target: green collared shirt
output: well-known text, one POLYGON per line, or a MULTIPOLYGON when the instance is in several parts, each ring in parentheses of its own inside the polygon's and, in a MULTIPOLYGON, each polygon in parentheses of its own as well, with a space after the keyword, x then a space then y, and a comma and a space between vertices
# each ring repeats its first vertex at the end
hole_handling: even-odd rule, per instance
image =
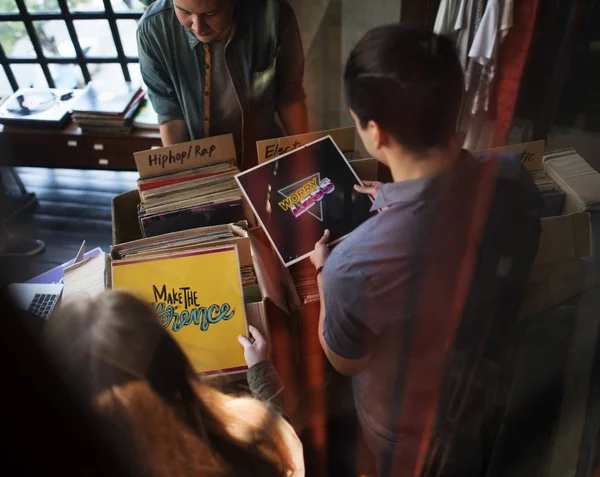
POLYGON ((285 0, 246 0, 236 3, 234 14, 235 31, 223 51, 225 72, 218 72, 218 78, 230 77, 234 88, 228 88, 220 84, 218 88, 211 87, 211 55, 207 53, 208 47, 200 42, 193 33, 181 25, 175 14, 172 0, 158 0, 149 7, 138 24, 138 43, 142 76, 161 124, 176 119, 185 120, 191 140, 212 136, 210 124, 220 124, 222 118, 211 115, 211 95, 220 90, 234 92, 236 102, 227 97, 228 104, 238 104, 240 113, 239 130, 232 132, 237 140, 238 161, 243 169, 256 164, 256 141, 284 135, 276 121, 276 115, 281 107, 305 99, 303 84, 304 58, 296 17, 285 0))

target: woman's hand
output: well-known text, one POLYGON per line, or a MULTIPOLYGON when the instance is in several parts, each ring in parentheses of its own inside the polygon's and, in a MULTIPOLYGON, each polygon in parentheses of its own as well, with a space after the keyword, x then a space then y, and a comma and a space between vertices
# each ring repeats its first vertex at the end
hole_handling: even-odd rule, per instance
POLYGON ((242 335, 238 336, 238 340, 244 348, 244 355, 246 363, 249 368, 259 363, 268 359, 268 355, 267 342, 260 332, 254 327, 250 325, 249 330, 250 339, 242 335))

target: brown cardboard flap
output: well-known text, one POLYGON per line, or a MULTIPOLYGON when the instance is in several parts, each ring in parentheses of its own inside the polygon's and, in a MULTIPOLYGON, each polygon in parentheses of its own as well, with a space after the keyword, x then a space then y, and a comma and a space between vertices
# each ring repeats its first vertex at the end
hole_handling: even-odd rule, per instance
POLYGON ((64 288, 61 301, 61 305, 65 305, 74 302, 91 299, 101 294, 111 286, 111 263, 108 254, 102 253, 76 263, 64 269, 64 288))
POLYGON ((175 145, 133 153, 137 169, 142 179, 172 172, 181 171, 229 159, 236 160, 236 153, 232 133, 188 142, 175 145))
POLYGON ((246 219, 251 227, 254 227, 258 225, 258 223, 251 206, 250 205, 245 195, 243 195, 242 200, 243 200, 242 204, 243 204, 244 215, 245 219, 246 219))
POLYGON ((111 202, 112 228, 112 244, 115 245, 141 239, 142 235, 137 216, 137 208, 140 203, 140 198, 137 189, 114 196, 111 202))
POLYGON ((584 212, 580 213, 542 219, 542 231, 538 254, 536 258, 536 264, 565 260, 588 256, 591 254, 591 244, 589 214, 584 212))
POLYGON ((491 152, 504 153, 512 153, 517 155, 520 159, 522 164, 529 170, 541 170, 543 167, 543 161, 545 142, 543 141, 538 141, 502 147, 482 151, 472 152, 476 156, 482 154, 491 152))
POLYGON ((282 279, 287 271, 283 267, 280 261, 276 256, 262 228, 258 227, 248 231, 248 235, 253 255, 255 270, 263 298, 266 298, 270 300, 287 314, 289 314, 288 308, 285 297, 285 289, 282 283, 282 279))
POLYGON ((343 128, 335 129, 279 138, 270 139, 257 142, 257 146, 258 160, 259 164, 275 158, 280 155, 291 151, 312 142, 330 135, 342 152, 355 151, 355 136, 356 132, 354 127, 343 128))
POLYGON ((592 260, 579 258, 561 263, 548 273, 544 280, 530 282, 527 286, 526 293, 520 311, 520 319, 526 319, 531 318, 553 308, 567 300, 582 293, 591 288, 600 285, 600 272, 592 260))
POLYGON ((255 303, 246 303, 245 306, 246 316, 248 325, 251 325, 258 329, 259 331, 267 341, 268 345, 268 350, 271 351, 271 338, 264 302, 257 302, 255 303))
POLYGON ((600 203, 600 174, 594 169, 576 152, 574 148, 568 148, 547 154, 544 159, 544 168, 548 176, 558 184, 561 189, 567 193, 567 198, 565 204, 564 212, 569 213, 580 212, 586 210, 588 206, 595 205, 600 203))

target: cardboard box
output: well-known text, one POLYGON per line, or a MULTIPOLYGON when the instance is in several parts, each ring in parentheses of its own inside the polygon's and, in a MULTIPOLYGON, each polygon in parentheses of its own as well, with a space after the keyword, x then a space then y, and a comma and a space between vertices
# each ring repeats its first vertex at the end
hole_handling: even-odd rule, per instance
MULTIPOLYGON (((591 230, 588 210, 595 205, 600 204, 600 174, 594 170, 571 148, 568 152, 562 151, 544 156, 544 141, 534 142, 494 149, 486 152, 511 152, 520 157, 521 161, 529 171, 544 170, 567 195, 562 216, 542 218, 542 233, 536 264, 550 263, 590 256, 592 252, 591 230)), ((389 182, 389 170, 374 159, 362 159, 358 168, 351 162, 361 180, 372 180, 374 171, 377 171, 376 179, 382 182, 389 182)), ((473 154, 480 154, 486 151, 473 154)))
POLYGON ((544 141, 538 141, 491 150, 498 152, 511 152, 517 154, 528 170, 543 170, 559 187, 566 195, 565 202, 561 216, 546 218, 542 219, 542 233, 539 250, 536 260, 535 265, 559 262, 590 256, 592 252, 591 228, 588 211, 590 206, 600 203, 600 175, 572 148, 543 155, 544 141))
POLYGON ((532 276, 527 286, 523 303, 520 310, 520 319, 528 319, 550 310, 570 299, 600 284, 600 270, 591 258, 579 258, 560 262, 535 266, 532 272, 532 276))
MULTIPOLYGON (((248 323, 259 329, 268 340, 272 359, 285 385, 284 396, 284 406, 289 415, 294 415, 299 403, 297 399, 298 347, 295 339, 296 325, 286 304, 284 288, 281 281, 282 274, 279 260, 273 257, 271 247, 265 246, 262 229, 254 229, 249 231, 247 238, 258 283, 260 294, 254 302, 244 304, 248 323)), ((137 219, 137 206, 140 199, 136 189, 116 196, 112 200, 112 224, 113 246, 142 238, 137 219)))
MULTIPOLYGON (((592 255, 592 246, 590 217, 588 211, 600 207, 600 174, 593 169, 572 149, 557 151, 544 156, 544 141, 537 141, 474 153, 475 155, 487 152, 508 152, 516 154, 529 171, 544 170, 567 195, 562 215, 542 219, 542 231, 538 254, 532 271, 530 283, 540 283, 552 277, 555 282, 560 281, 561 273, 578 268, 576 259, 592 255)), ((388 183, 391 179, 389 169, 373 159, 364 159, 351 163, 361 180, 377 180, 388 183)), ((295 309, 302 311, 307 305, 302 305, 288 272, 287 285, 290 289, 291 300, 295 309)), ((527 305, 530 313, 544 307, 534 298, 527 305)), ((566 292, 558 294, 564 297, 566 292)), ((568 296, 574 295, 572 290, 568 296)))
MULTIPOLYGON (((264 327, 262 321, 266 322, 266 308, 265 301, 271 300, 285 313, 289 313, 280 293, 275 287, 276 279, 265 272, 261 267, 267 267, 268 259, 260 255, 269 253, 257 244, 256 231, 244 239, 248 242, 247 246, 251 251, 252 256, 250 260, 253 262, 258 281, 261 296, 257 306, 250 306, 249 322, 262 331, 264 327), (259 247, 257 251, 253 249, 253 242, 255 248, 259 247)), ((142 234, 136 220, 137 214, 137 206, 140 202, 138 191, 134 190, 115 196, 112 200, 112 224, 113 246, 142 239, 142 234)), ((246 243, 241 249, 240 260, 248 258, 243 252, 246 248, 246 243)), ((215 245, 208 242, 207 247, 215 245)))

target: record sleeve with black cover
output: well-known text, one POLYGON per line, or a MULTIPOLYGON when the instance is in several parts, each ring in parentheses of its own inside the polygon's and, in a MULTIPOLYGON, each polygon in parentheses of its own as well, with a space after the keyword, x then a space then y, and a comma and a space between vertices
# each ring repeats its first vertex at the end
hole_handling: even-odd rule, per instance
POLYGON ((354 186, 363 184, 331 137, 327 136, 237 175, 236 179, 283 263, 287 267, 308 257, 327 228, 331 232, 331 243, 337 243, 370 217, 372 202, 369 197, 354 190, 354 186))
POLYGON ((120 116, 126 113, 134 100, 138 95, 141 88, 141 84, 133 82, 117 81, 110 82, 102 81, 90 81, 86 86, 73 108, 76 113, 110 115, 120 116))

